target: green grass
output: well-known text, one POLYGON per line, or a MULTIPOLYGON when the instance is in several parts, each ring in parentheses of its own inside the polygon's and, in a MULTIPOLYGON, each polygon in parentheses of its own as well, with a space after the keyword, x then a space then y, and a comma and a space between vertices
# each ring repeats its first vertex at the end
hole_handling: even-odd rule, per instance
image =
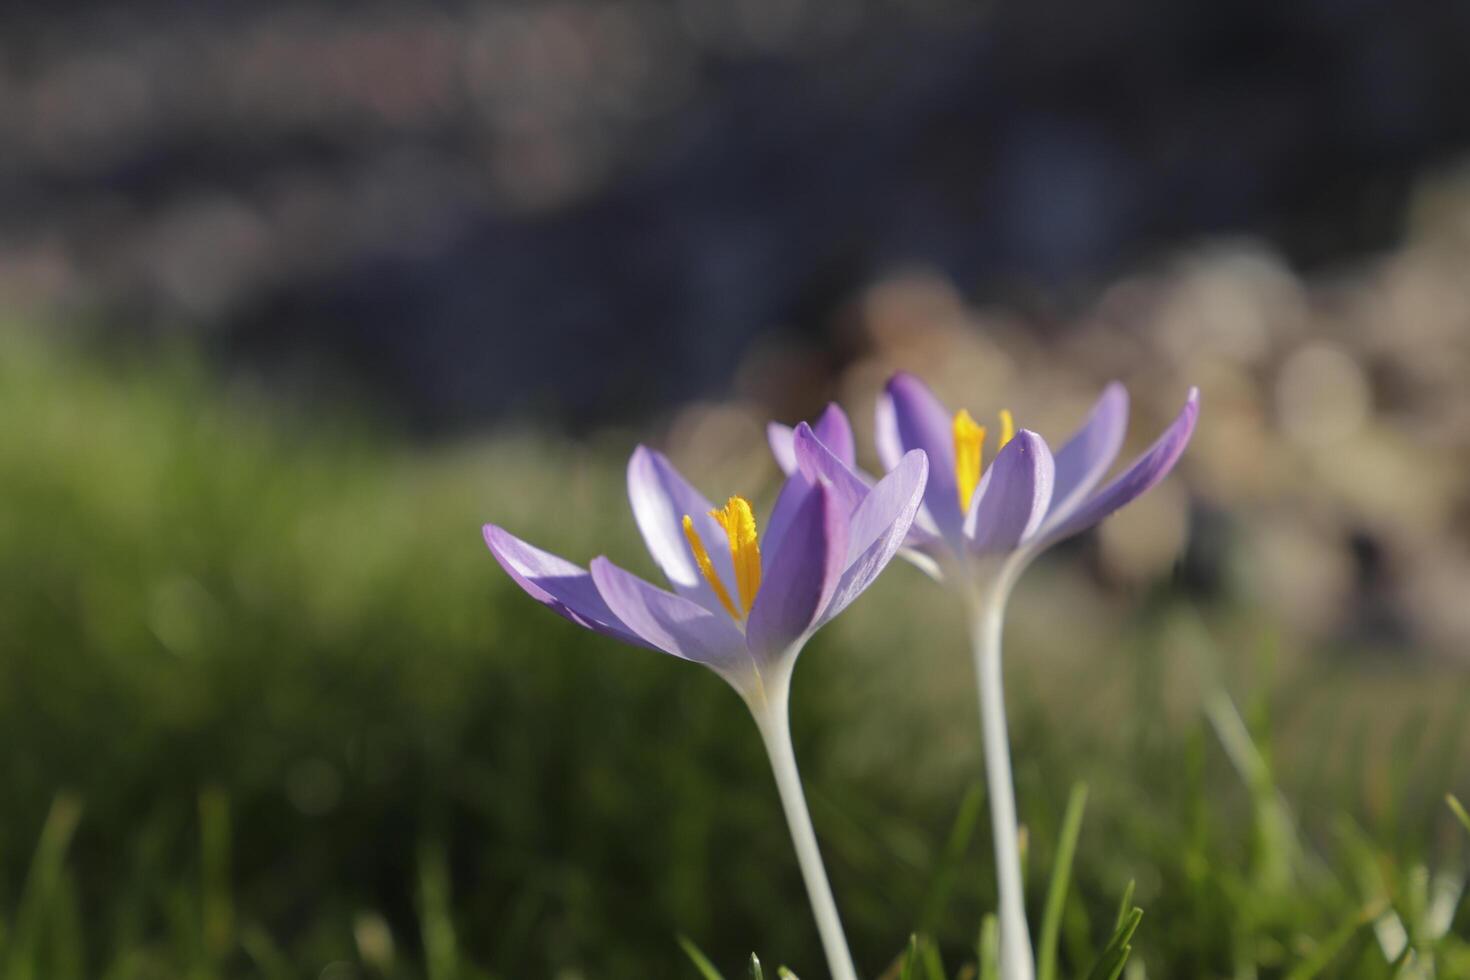
MULTIPOLYGON (((633 437, 610 433, 584 443, 522 434, 422 448, 353 414, 285 409, 211 376, 188 358, 111 365, 17 336, 0 340, 0 980, 270 977, 698 977, 675 937, 685 935, 726 977, 749 975, 752 951, 811 980, 824 969, 765 759, 740 701, 707 671, 587 635, 537 607, 509 584, 482 547, 478 526, 490 518, 573 558, 605 552, 650 572, 625 505, 621 467, 633 437)), ((1033 926, 1059 978, 1079 977, 1131 944, 1127 977, 1393 977, 1470 975, 1467 914, 1457 899, 1469 837, 1442 797, 1466 791, 1462 736, 1470 687, 1449 672, 1298 649, 1228 595, 1203 608, 1170 587, 1100 603, 1064 556, 1035 570, 1019 592, 1006 654, 1033 926), (1090 786, 1085 823, 1068 792, 1080 780, 1090 786)), ((986 972, 984 917, 994 894, 968 667, 953 611, 910 569, 898 568, 804 653, 793 699, 798 754, 849 935, 865 975, 986 972)))

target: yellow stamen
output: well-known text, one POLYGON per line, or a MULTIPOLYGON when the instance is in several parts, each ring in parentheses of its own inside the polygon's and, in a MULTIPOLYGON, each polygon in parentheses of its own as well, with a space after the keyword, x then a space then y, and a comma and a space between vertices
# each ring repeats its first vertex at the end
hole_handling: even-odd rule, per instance
POLYGON ((1001 410, 999 414, 1001 425, 1001 430, 999 444, 998 448, 1003 448, 1014 437, 1015 431, 1014 421, 1010 410, 1001 410))
POLYGON ((741 496, 731 496, 722 510, 713 510, 709 514, 726 530, 739 593, 744 613, 748 615, 761 583, 761 561, 755 520, 749 502, 741 496))
POLYGON ((708 553, 689 515, 684 515, 682 522, 683 530, 691 548, 700 572, 710 585, 716 596, 732 618, 739 620, 741 617, 713 566, 708 553))
POLYGON ((974 492, 978 484, 982 467, 983 444, 986 434, 985 427, 977 425, 967 410, 961 409, 954 417, 952 426, 955 462, 955 477, 960 509, 967 512, 974 492))

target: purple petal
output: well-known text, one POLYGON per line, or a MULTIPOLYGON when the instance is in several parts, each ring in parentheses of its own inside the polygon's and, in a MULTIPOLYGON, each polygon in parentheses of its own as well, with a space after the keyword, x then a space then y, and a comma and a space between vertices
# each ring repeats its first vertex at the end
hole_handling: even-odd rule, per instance
MULTIPOLYGON (((892 398, 886 389, 878 397, 875 409, 875 440, 878 456, 885 471, 890 471, 898 466, 904 455, 892 398)), ((943 537, 927 508, 922 503, 911 527, 907 546, 914 548, 926 548, 943 537)))
POLYGON ((852 468, 829 449, 806 423, 800 423, 793 432, 793 445, 800 473, 811 483, 826 483, 831 485, 844 509, 844 515, 850 515, 869 491, 868 485, 852 468))
POLYGON ((814 625, 835 590, 847 557, 849 511, 831 486, 821 482, 805 495, 790 523, 790 527, 764 567, 761 586, 747 620, 746 642, 753 655, 766 659, 777 657, 814 625))
POLYGON ((483 527, 484 539, 495 559, 517 584, 532 597, 568 620, 604 635, 640 646, 648 645, 643 639, 631 631, 611 610, 598 591, 588 572, 581 567, 531 545, 492 523, 483 527))
POLYGON ((822 621, 826 622, 837 615, 870 585, 903 545, 921 505, 928 473, 928 458, 920 451, 914 450, 905 455, 893 469, 873 487, 852 515, 848 537, 848 553, 845 567, 831 600, 822 614, 822 621))
POLYGON ((797 465, 792 439, 794 429, 781 423, 772 421, 767 426, 768 443, 775 461, 782 472, 788 476, 796 471, 797 465))
POLYGON ((888 381, 886 393, 890 401, 899 444, 903 450, 922 449, 927 454, 930 466, 925 495, 925 505, 937 528, 950 540, 959 540, 965 520, 958 503, 955 476, 952 418, 943 405, 924 384, 912 375, 901 372, 888 381))
POLYGON ((966 533, 972 551, 983 554, 1013 550, 1033 533, 1044 519, 1053 491, 1055 465, 1051 452, 1042 438, 1031 430, 1021 430, 1000 451, 987 469, 979 487, 966 522, 966 533))
MULTIPOLYGON (((792 453, 796 465, 779 494, 764 533, 762 545, 768 555, 778 549, 795 515, 814 485, 828 482, 833 488, 849 514, 869 492, 868 479, 837 456, 807 423, 802 422, 792 432, 792 453)), ((828 415, 836 408, 831 405, 828 415)))
POLYGON ((782 486, 761 535, 761 544, 763 555, 768 556, 775 553, 790 527, 792 520, 803 504, 807 495, 813 491, 814 484, 798 469, 789 476, 782 486))
POLYGON ((1092 526, 1153 487, 1171 471, 1191 438, 1198 418, 1199 400, 1198 390, 1192 388, 1180 413, 1155 443, 1114 480, 1075 509, 1054 528, 1048 528, 1044 535, 1044 544, 1048 545, 1092 526))
POLYGON ((630 459, 628 470, 628 492, 635 519, 651 554, 677 593, 700 604, 713 613, 724 615, 723 608, 712 588, 699 572, 682 526, 682 518, 688 514, 705 545, 717 574, 726 585, 735 582, 732 562, 727 548, 720 546, 727 534, 709 514, 713 505, 688 483, 661 453, 639 446, 630 459))
POLYGON ((739 666, 745 659, 744 639, 727 614, 710 612, 697 603, 663 590, 620 568, 604 557, 598 557, 590 564, 590 573, 598 591, 614 614, 649 645, 679 657, 721 669, 739 666))
MULTIPOLYGON (((835 403, 830 403, 811 429, 819 441, 849 468, 856 469, 855 439, 848 419, 844 411, 835 403)), ((767 427, 768 443, 779 468, 788 476, 796 470, 797 462, 793 444, 793 428, 777 422, 770 422, 767 427)))
POLYGON ((1082 503, 1104 476, 1116 457, 1123 443, 1128 419, 1128 394, 1121 384, 1113 381, 1105 388, 1092 409, 1086 421, 1055 455, 1055 483, 1047 517, 1048 522, 1055 523, 1064 520, 1071 510, 1082 503))
POLYGON ((884 470, 891 470, 897 466, 904 453, 892 397, 886 388, 880 393, 875 406, 875 427, 874 432, 875 446, 881 464, 884 470))
POLYGON ((849 566, 872 545, 903 528, 903 524, 910 523, 922 500, 928 474, 928 459, 922 451, 912 450, 900 459, 899 463, 865 495, 851 516, 847 562, 849 566))
POLYGON ((849 421, 844 411, 835 403, 829 403, 812 428, 817 438, 840 460, 849 468, 856 469, 856 455, 854 435, 849 421))

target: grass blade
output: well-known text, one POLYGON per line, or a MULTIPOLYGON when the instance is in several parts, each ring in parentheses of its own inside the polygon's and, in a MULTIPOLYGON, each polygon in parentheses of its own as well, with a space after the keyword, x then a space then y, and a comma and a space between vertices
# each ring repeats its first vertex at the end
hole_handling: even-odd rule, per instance
POLYGON ((427 977, 431 980, 453 980, 460 975, 460 968, 457 937, 452 917, 451 895, 447 859, 442 846, 425 841, 420 847, 419 860, 419 911, 427 977))
POLYGON ((1457 819, 1466 830, 1470 833, 1470 814, 1456 797, 1452 794, 1446 794, 1445 800, 1457 819))
POLYGON ((1094 965, 1087 975, 1087 980, 1116 980, 1121 974, 1131 953, 1131 940, 1143 915, 1142 908, 1134 907, 1123 920, 1094 965))
POLYGON ((967 851, 980 815, 984 798, 982 786, 977 783, 971 785, 963 798, 940 859, 939 869, 935 875, 924 903, 919 925, 920 931, 928 935, 936 934, 939 919, 943 913, 964 856, 967 851))
POLYGON ((1115 921, 1115 933, 1121 929, 1133 905, 1133 899, 1135 892, 1136 880, 1130 879, 1121 899, 1115 921))
POLYGON ((983 917, 977 948, 979 976, 980 980, 999 980, 998 937, 998 922, 995 915, 990 914, 983 917))
POLYGON ((6 976, 12 980, 33 980, 38 948, 45 928, 55 912, 57 903, 62 896, 65 857, 82 812, 81 801, 68 794, 61 794, 55 798, 45 821, 20 902, 11 941, 6 976))
POLYGON ((898 975, 899 980, 919 980, 918 969, 920 958, 917 934, 911 934, 898 975))
MULTIPOLYGON (((692 940, 682 934, 676 937, 678 944, 699 971, 704 980, 724 980, 722 975, 707 957, 692 940)), ((759 965, 752 955, 754 963, 754 970, 759 970, 759 965)))
POLYGON ((1079 782, 1073 786, 1068 801, 1059 838, 1047 895, 1038 946, 1038 980, 1056 980, 1058 941, 1074 856, 1085 810, 1087 791, 1085 784, 1079 782))
POLYGON ((937 944, 932 941, 926 941, 922 948, 923 963, 925 968, 926 980, 947 980, 947 973, 937 944))
POLYGON ((1323 972, 1360 930, 1371 926, 1374 916, 1357 911, 1350 919, 1343 923, 1318 945, 1309 956, 1290 971, 1284 980, 1310 980, 1323 972))
POLYGON ((1393 969, 1392 980, 1407 980, 1414 976, 1417 960, 1412 946, 1406 946, 1391 965, 1393 969))

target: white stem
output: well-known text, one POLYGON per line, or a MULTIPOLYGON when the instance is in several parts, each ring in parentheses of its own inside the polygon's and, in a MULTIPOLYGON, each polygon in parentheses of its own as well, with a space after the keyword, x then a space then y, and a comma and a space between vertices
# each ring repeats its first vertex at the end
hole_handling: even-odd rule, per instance
POLYGON ((984 590, 971 608, 971 632, 978 684, 984 752, 994 840, 999 897, 999 951, 1001 980, 1034 980, 1034 961, 1026 917, 1019 848, 1019 836, 1002 683, 1001 640, 1007 588, 996 587, 984 590))
POLYGON ((856 973, 821 856, 800 780, 789 730, 787 696, 784 684, 779 684, 769 700, 765 696, 751 697, 748 702, 766 747, 800 867, 833 980, 856 980, 856 973))

